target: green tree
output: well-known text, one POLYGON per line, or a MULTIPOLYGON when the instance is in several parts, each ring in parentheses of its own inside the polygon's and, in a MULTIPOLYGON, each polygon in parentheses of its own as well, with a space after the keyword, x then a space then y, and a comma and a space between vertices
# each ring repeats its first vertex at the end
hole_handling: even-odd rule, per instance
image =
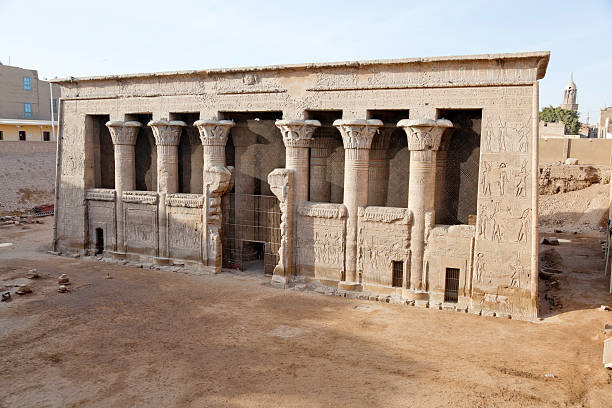
POLYGON ((562 121, 565 125, 565 134, 578 134, 581 124, 579 120, 578 112, 571 110, 563 109, 560 107, 555 107, 551 106, 543 108, 540 114, 540 120, 548 122, 557 122, 562 121))

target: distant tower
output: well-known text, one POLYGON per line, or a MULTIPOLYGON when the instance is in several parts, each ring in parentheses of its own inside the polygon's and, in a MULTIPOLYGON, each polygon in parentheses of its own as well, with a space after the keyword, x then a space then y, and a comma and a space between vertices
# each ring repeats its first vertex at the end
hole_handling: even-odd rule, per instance
POLYGON ((578 104, 576 103, 577 91, 576 85, 573 80, 573 72, 571 78, 564 90, 564 94, 563 101, 561 108, 569 110, 578 111, 578 104))

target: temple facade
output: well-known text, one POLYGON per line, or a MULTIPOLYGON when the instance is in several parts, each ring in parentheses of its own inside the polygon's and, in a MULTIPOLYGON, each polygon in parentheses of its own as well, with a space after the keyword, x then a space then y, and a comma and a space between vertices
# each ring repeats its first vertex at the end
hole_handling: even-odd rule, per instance
POLYGON ((544 77, 549 59, 549 52, 522 53, 257 67, 65 79, 55 81, 62 87, 58 148, 54 250, 63 253, 95 254, 115 259, 130 259, 159 264, 181 264, 200 272, 218 273, 225 268, 261 271, 276 285, 286 286, 296 279, 311 279, 340 289, 389 295, 419 306, 448 307, 481 314, 525 318, 537 317, 537 270, 538 80, 544 77))

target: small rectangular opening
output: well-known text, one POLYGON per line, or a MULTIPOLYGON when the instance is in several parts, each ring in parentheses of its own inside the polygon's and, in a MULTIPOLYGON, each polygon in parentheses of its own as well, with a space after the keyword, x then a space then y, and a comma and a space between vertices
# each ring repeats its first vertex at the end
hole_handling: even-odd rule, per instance
POLYGON ((43 134, 43 141, 50 141, 50 132, 46 131, 44 131, 43 134))
POLYGON ((96 242, 95 240, 96 251, 96 255, 99 255, 103 253, 104 249, 104 233, 102 228, 96 228, 95 230, 95 234, 96 242))
POLYGON ((392 285, 394 287, 403 287, 403 265, 404 265, 403 261, 392 261, 392 270, 393 274, 392 285))
POLYGON ((456 268, 446 268, 445 287, 444 302, 451 302, 455 303, 458 302, 458 298, 459 276, 460 270, 456 268))
POLYGON ((18 131, 19 140, 21 141, 25 141, 26 139, 26 132, 24 131, 18 131))

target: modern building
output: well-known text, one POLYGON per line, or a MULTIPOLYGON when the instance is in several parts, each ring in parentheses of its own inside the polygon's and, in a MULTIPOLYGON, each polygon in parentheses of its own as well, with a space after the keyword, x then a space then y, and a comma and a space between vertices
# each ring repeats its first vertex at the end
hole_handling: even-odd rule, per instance
POLYGON ((568 110, 578 111, 577 96, 577 89, 576 85, 573 80, 573 72, 571 78, 567 85, 565 86, 563 96, 563 103, 561 104, 561 108, 568 110))
POLYGON ((53 85, 53 101, 51 97, 50 83, 38 78, 38 71, 27 69, 0 64, 0 141, 53 141, 54 130, 52 126, 52 106, 54 110, 55 132, 57 132, 57 102, 60 97, 60 89, 59 85, 53 85))
POLYGON ((177 263, 214 274, 225 268, 253 269, 269 274, 274 285, 287 286, 295 279, 310 279, 343 290, 390 296, 417 306, 452 309, 499 317, 535 318, 538 310, 538 156, 539 80, 545 76, 550 52, 521 53, 310 64, 75 78, 53 81, 62 87, 53 249, 62 253, 98 254, 112 259, 161 264, 177 263))

